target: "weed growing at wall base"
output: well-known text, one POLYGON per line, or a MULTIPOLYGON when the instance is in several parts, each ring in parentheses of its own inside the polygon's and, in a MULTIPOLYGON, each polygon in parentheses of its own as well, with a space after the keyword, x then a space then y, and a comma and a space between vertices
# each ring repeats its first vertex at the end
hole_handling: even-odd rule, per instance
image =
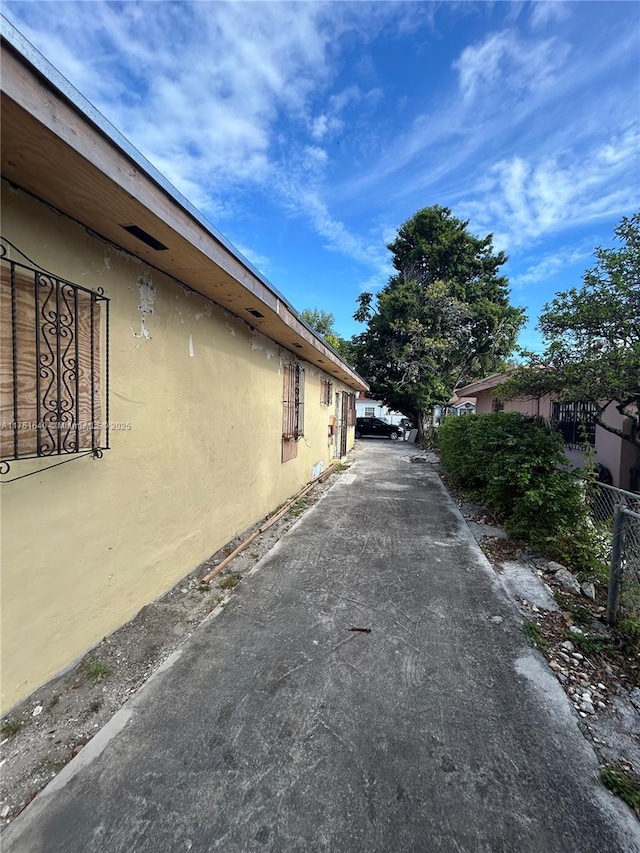
POLYGON ((88 677, 94 681, 99 681, 109 677, 113 674, 113 669, 108 665, 98 660, 88 663, 85 667, 85 672, 88 677))
POLYGON ((234 588, 238 584, 243 576, 236 572, 231 572, 222 579, 219 585, 220 588, 225 590, 234 588))
POLYGON ((15 719, 7 719, 2 725, 0 732, 3 737, 9 737, 16 734, 21 729, 23 724, 21 720, 15 719))
POLYGON ((606 787, 616 795, 625 801, 636 813, 640 818, 640 783, 626 771, 621 768, 614 765, 608 765, 600 769, 600 775, 602 780, 606 787))
POLYGON ((98 712, 102 708, 104 701, 101 697, 96 699, 92 700, 87 710, 87 714, 94 714, 98 712))
POLYGON ((523 627, 528 638, 532 645, 544 652, 548 651, 549 644, 545 637, 543 636, 539 626, 534 622, 528 621, 525 622, 523 627))

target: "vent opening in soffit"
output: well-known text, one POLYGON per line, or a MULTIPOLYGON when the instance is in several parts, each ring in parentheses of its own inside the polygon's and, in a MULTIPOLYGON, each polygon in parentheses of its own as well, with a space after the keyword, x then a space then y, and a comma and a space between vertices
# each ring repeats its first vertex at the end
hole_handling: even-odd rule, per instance
POLYGON ((155 238, 143 229, 136 225, 122 225, 121 227, 133 236, 140 240, 148 246, 157 251, 168 250, 168 247, 155 238))

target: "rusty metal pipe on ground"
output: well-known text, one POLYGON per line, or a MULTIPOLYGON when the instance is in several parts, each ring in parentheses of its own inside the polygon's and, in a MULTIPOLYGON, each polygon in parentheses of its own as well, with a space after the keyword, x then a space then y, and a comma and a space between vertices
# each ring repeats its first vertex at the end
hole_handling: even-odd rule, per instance
POLYGON ((285 504, 277 513, 272 516, 239 545, 219 564, 210 572, 201 579, 200 583, 208 583, 215 577, 240 553, 259 535, 264 532, 277 521, 285 515, 289 510, 298 500, 306 495, 315 485, 324 479, 335 470, 335 464, 332 464, 329 468, 311 481, 292 497, 285 504))

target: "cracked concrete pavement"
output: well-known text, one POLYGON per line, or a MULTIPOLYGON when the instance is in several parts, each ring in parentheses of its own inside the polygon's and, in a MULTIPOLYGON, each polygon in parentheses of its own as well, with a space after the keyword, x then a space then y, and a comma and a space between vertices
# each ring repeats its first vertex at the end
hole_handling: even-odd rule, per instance
POLYGON ((8 828, 2 840, 5 853, 76 851, 315 851, 410 851, 470 853, 640 851, 640 827, 629 809, 599 784, 597 763, 563 692, 541 656, 526 643, 519 615, 431 466, 410 464, 407 444, 360 440, 352 467, 257 565, 236 589, 228 606, 214 618, 208 618, 172 658, 8 828))

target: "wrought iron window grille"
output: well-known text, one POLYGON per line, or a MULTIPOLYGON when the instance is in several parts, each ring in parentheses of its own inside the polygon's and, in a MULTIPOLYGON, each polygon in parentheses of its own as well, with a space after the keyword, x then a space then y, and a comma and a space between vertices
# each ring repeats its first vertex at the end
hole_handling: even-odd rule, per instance
POLYGON ((330 406, 332 402, 333 396, 333 384, 331 380, 321 379, 321 403, 324 405, 330 406))
POLYGON ((12 461, 31 459, 49 459, 53 464, 2 482, 11 482, 86 455, 100 458, 109 447, 109 301, 101 288, 93 291, 62 278, 36 264, 10 241, 2 236, 0 245, 2 328, 0 419, 0 476, 9 475, 12 461))
POLYGON ((595 419, 597 412, 595 404, 588 402, 553 402, 551 421, 562 434, 565 445, 571 449, 582 449, 588 444, 595 446, 596 423, 595 419))
POLYGON ((298 364, 285 365, 283 396, 283 420, 282 439, 289 441, 296 441, 304 436, 304 369, 298 364))

